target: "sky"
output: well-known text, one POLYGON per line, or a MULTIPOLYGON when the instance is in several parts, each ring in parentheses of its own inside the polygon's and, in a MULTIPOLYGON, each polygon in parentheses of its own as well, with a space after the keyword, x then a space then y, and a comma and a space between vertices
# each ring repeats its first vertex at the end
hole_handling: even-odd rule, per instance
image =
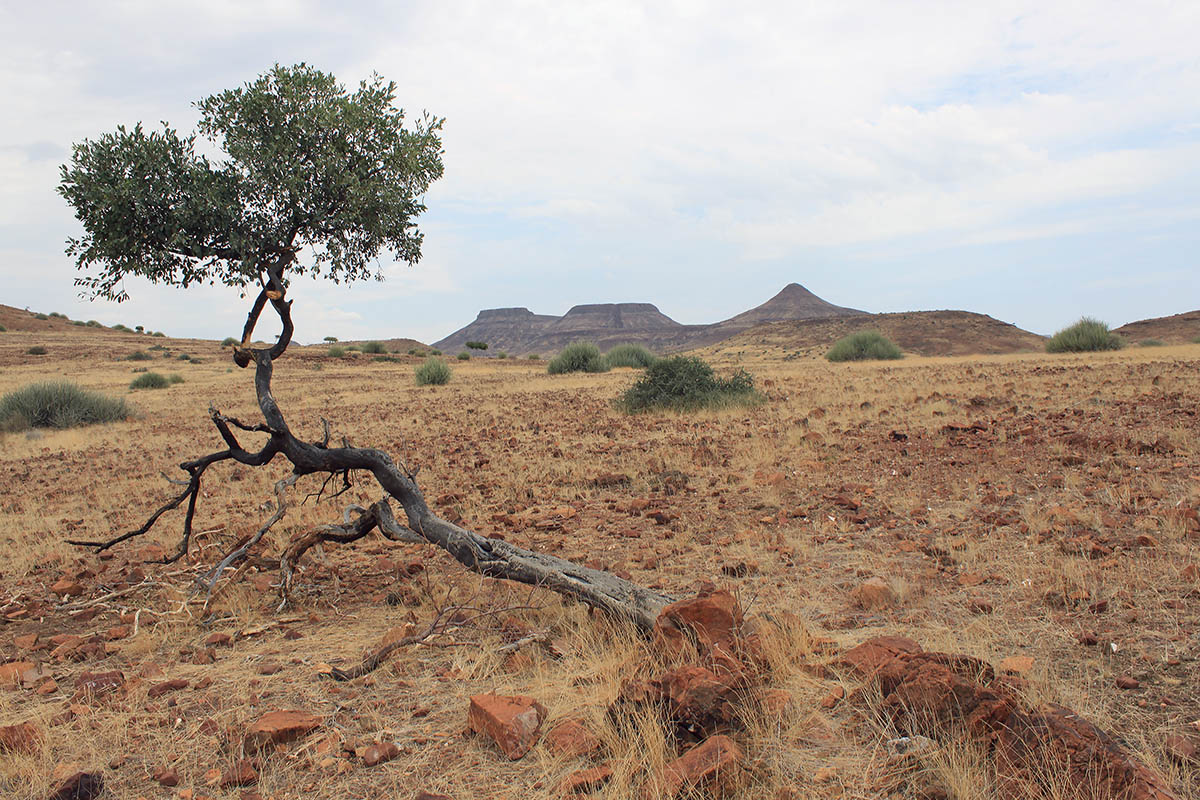
POLYGON ((181 290, 127 280, 131 299, 120 305, 80 298, 64 241, 82 229, 55 189, 72 144, 139 121, 193 131, 196 100, 249 81, 275 64, 310 63, 352 87, 375 72, 397 84, 397 103, 413 118, 425 110, 444 119, 445 176, 425 196, 423 259, 414 267, 379 258, 386 280, 344 287, 299 280, 291 289, 299 342, 409 336, 430 343, 471 322, 482 308, 519 306, 557 315, 580 303, 651 302, 683 324, 715 322, 757 305, 794 280, 830 302, 876 312, 957 308, 982 313, 1048 334, 1086 315, 1118 324, 1200 308, 1200 2, 994 1, 978 3, 870 1, 808 2, 505 2, 112 1, 104 3, 0 0, 0 303, 195 337, 238 335, 249 302, 223 286, 181 290))

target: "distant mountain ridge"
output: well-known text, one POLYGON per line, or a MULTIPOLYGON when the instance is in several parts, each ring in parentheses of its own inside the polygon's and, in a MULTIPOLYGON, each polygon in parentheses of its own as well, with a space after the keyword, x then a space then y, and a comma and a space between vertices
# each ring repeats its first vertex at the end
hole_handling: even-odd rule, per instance
POLYGON ((622 343, 641 344, 658 352, 681 350, 715 343, 754 326, 769 322, 862 315, 866 312, 830 304, 796 283, 791 283, 765 303, 721 322, 704 325, 684 325, 666 316, 652 303, 617 303, 576 305, 561 317, 536 314, 524 307, 481 310, 473 322, 432 345, 446 352, 462 349, 467 341, 486 341, 492 351, 502 350, 515 355, 555 353, 574 340, 592 341, 603 349, 622 343))

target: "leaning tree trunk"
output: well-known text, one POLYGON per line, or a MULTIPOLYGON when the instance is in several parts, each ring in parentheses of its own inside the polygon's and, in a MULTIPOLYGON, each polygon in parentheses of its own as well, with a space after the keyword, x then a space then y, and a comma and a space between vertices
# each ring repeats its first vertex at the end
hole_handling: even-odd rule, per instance
POLYGON ((286 488, 301 476, 313 474, 341 475, 346 482, 352 469, 370 472, 386 495, 368 508, 348 507, 342 524, 325 525, 293 540, 281 554, 281 593, 286 604, 297 558, 318 542, 351 542, 377 530, 393 541, 424 542, 440 547, 464 566, 479 574, 545 588, 648 630, 652 628, 659 612, 672 598, 600 570, 591 569, 551 555, 535 553, 502 540, 490 539, 436 516, 430 510, 412 472, 396 464, 388 454, 378 449, 346 446, 330 448, 327 422, 323 441, 308 443, 293 436, 271 390, 274 361, 284 355, 292 337, 291 301, 284 300, 280 273, 272 271, 271 277, 257 297, 246 324, 241 345, 234 348, 234 360, 242 368, 255 363, 255 389, 263 423, 247 424, 210 409, 210 417, 228 448, 179 465, 189 476, 184 491, 156 511, 142 527, 106 541, 69 541, 76 545, 94 547, 97 553, 149 531, 163 514, 187 502, 182 538, 175 554, 164 560, 169 563, 182 557, 188 550, 196 504, 204 471, 211 465, 228 459, 251 467, 265 466, 280 454, 292 464, 292 474, 276 485, 278 501, 274 515, 252 536, 242 542, 209 573, 206 583, 210 592, 225 568, 248 557, 249 551, 286 512, 286 488), (278 341, 271 348, 253 349, 248 347, 256 321, 269 300, 284 325, 278 341), (255 453, 242 448, 233 429, 269 434, 266 445, 255 453), (406 524, 399 523, 390 504, 393 499, 402 507, 406 524))

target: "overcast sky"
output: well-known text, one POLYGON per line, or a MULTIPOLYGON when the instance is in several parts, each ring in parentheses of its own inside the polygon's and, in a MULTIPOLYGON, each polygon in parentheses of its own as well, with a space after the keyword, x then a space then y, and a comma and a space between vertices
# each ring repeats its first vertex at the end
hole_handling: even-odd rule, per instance
POLYGON ((981 312, 1045 334, 1088 314, 1116 324, 1200 308, 1200 2, 784 2, 780 3, 602 2, 259 3, 228 0, 81 3, 0 1, 0 303, 218 339, 239 332, 246 303, 226 289, 175 290, 128 282, 131 300, 119 305, 79 300, 63 241, 80 227, 54 188, 72 142, 142 120, 192 131, 197 117, 191 102, 250 80, 273 64, 307 61, 353 86, 373 71, 398 83, 398 103, 414 117, 424 110, 444 117, 445 176, 427 195, 424 260, 416 267, 383 263, 387 281, 338 287, 302 282, 295 289, 298 340, 407 336, 431 342, 470 322, 480 308, 515 306, 558 315, 579 302, 652 302, 680 323, 712 322, 759 304, 793 280, 832 302, 876 312, 952 308, 981 312))

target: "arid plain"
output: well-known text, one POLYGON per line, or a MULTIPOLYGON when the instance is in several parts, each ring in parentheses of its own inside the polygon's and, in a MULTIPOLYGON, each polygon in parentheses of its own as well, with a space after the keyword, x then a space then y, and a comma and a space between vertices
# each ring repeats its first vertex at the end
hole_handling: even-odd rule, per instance
MULTIPOLYGON (((637 373, 550 376, 541 360, 452 359, 453 380, 441 388, 414 386, 415 356, 329 358, 325 348, 294 348, 276 367, 274 391, 294 431, 316 440, 326 417, 335 439, 384 448, 412 468, 437 513, 483 533, 613 571, 684 598, 705 582, 730 590, 764 631, 772 706, 746 717, 733 735, 745 751, 733 797, 984 798, 1005 797, 995 762, 968 742, 949 738, 913 755, 897 752, 877 694, 841 660, 850 648, 881 634, 909 637, 927 649, 971 656, 1012 675, 1029 703, 1058 702, 1107 731, 1181 798, 1200 799, 1200 769, 1185 749, 1200 733, 1200 344, 1075 355, 910 356, 899 362, 833 365, 815 355, 716 347, 706 352, 720 372, 746 367, 767 399, 754 408, 692 414, 623 415, 612 403, 637 373)), ((131 421, 0 439, 0 665, 21 664, 0 688, 0 726, 33 723, 34 745, 0 754, 0 795, 41 799, 70 771, 99 770, 112 797, 217 798, 475 797, 558 798, 574 789, 569 776, 603 763, 613 770, 596 797, 635 798, 673 756, 665 728, 650 716, 617 725, 608 711, 627 677, 653 678, 663 658, 646 640, 552 594, 474 576, 436 549, 369 538, 311 553, 302 563, 290 608, 277 612, 277 556, 288 539, 376 499, 367 481, 318 502, 319 478, 305 478, 292 489, 294 503, 248 564, 222 578, 207 609, 192 582, 269 515, 283 463, 261 470, 219 465, 206 475, 190 556, 169 566, 144 562, 177 546, 182 512, 166 514, 153 532, 97 556, 63 540, 103 539, 137 527, 172 494, 178 463, 222 447, 206 409, 255 420, 251 373, 234 368, 217 343, 77 330, 0 333, 0 393, 58 376, 131 401, 139 412, 131 421), (591 755, 557 754, 542 743, 514 762, 483 736, 464 736, 469 696, 487 692, 534 697, 549 711, 545 728, 578 717, 601 744, 591 755), (388 637, 421 629, 441 610, 456 604, 488 612, 433 646, 401 647, 377 672, 350 682, 329 680, 330 667, 350 668, 388 637), (255 756, 244 751, 245 732, 265 712, 293 709, 320 719, 316 730, 255 756), (129 392, 132 370, 147 366, 185 379, 165 390, 129 392), (155 343, 151 363, 121 360, 155 343), (389 757, 371 767, 370 749, 390 743, 389 757), (85 676, 118 672, 108 685, 85 676)), ((1042 789, 1050 796, 1072 796, 1049 765, 1042 789)))

